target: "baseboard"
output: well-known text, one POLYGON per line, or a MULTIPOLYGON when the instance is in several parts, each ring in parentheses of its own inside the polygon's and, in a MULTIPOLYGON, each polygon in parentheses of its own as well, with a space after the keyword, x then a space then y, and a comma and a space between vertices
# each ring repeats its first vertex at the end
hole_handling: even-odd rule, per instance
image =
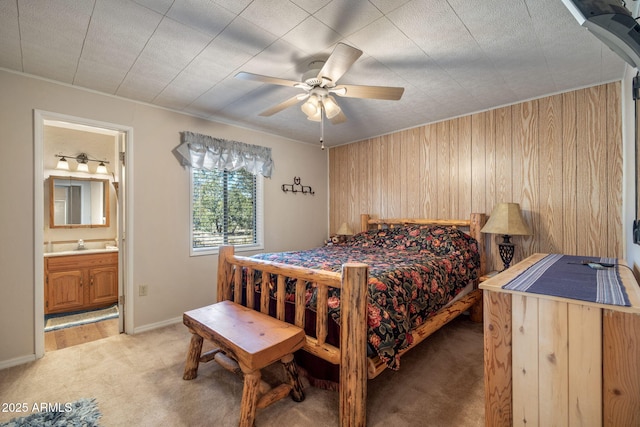
POLYGON ((23 364, 37 360, 35 354, 30 354, 32 355, 23 356, 16 358, 3 361, 0 361, 0 370, 23 364))
POLYGON ((178 317, 150 324, 149 324, 134 328, 133 335, 144 332, 175 324, 183 322, 183 316, 178 317))

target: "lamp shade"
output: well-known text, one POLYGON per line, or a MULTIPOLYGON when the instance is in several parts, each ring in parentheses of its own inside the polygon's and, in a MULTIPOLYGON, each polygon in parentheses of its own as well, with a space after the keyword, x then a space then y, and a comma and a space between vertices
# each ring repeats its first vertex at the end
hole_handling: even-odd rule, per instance
POLYGON ((353 232, 346 222, 343 222, 336 233, 338 235, 353 235, 353 232))
POLYGON ((532 233, 527 224, 525 223, 518 203, 499 203, 494 208, 488 220, 485 225, 481 230, 481 232, 485 233, 505 235, 531 235, 532 233))
POLYGON ((338 115, 341 111, 340 107, 339 107, 334 98, 329 95, 324 98, 322 102, 323 102, 324 109, 328 118, 330 119, 333 118, 338 115))
POLYGON ((107 174, 108 172, 106 165, 105 166, 104 162, 100 162, 96 170, 96 173, 99 174, 107 174))
POLYGON ((88 164, 85 162, 78 161, 77 167, 76 170, 80 172, 89 172, 88 164))
POLYGON ((311 117, 317 114, 319 110, 319 104, 318 99, 316 95, 311 95, 308 100, 304 103, 302 104, 301 109, 308 117, 311 117))
POLYGON ((65 157, 63 156, 61 156, 57 163, 56 169, 63 170, 69 170, 69 164, 65 157))

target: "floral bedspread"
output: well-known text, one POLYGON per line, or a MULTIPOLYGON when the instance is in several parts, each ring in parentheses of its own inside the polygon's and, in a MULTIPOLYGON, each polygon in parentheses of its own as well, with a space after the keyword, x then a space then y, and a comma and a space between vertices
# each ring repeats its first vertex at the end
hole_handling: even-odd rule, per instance
MULTIPOLYGON (((477 241, 461 231, 454 228, 438 226, 407 226, 390 229, 375 230, 357 234, 343 243, 309 250, 255 255, 257 258, 310 268, 340 272, 342 264, 349 262, 362 262, 369 265, 368 344, 391 369, 399 369, 399 357, 398 352, 412 343, 412 330, 449 302, 471 281, 478 277, 480 259, 477 241)), ((340 315, 340 293, 338 288, 329 293, 329 313, 338 323, 340 315)), ((315 308, 315 288, 308 286, 306 300, 311 309, 315 308)), ((293 283, 287 287, 287 299, 293 301, 295 289, 293 283)))

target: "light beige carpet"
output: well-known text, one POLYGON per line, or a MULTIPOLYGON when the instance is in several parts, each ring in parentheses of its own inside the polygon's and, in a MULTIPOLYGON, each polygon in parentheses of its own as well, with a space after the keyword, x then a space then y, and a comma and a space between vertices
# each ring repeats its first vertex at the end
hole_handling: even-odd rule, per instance
MULTIPOLYGON (((201 364, 198 378, 191 381, 182 380, 183 365, 190 335, 182 323, 133 336, 121 335, 48 353, 40 360, 0 371, 0 402, 27 403, 30 407, 39 402, 70 402, 83 398, 95 398, 102 414, 101 423, 104 427, 127 426, 237 426, 242 388, 241 379, 213 362, 201 364)), ((386 371, 368 383, 368 426, 484 426, 483 357, 482 326, 469 321, 465 315, 445 327, 403 357, 400 372, 386 371)), ((256 426, 292 427, 323 426, 338 426, 338 393, 309 387, 304 380, 306 400, 298 404, 286 398, 258 412, 256 426)), ((0 412, 0 422, 7 421, 19 414, 0 412)), ((281 374, 279 369, 269 372, 272 376, 281 374)))

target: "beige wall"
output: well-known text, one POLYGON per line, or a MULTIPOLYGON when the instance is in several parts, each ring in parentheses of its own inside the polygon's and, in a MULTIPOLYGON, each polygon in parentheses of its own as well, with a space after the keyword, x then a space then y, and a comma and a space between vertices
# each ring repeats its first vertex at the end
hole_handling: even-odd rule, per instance
POLYGON ((0 126, 3 137, 0 143, 0 193, 3 201, 0 205, 1 243, 0 254, 0 365, 6 366, 27 360, 34 355, 34 300, 43 296, 34 294, 35 266, 34 253, 34 217, 43 211, 34 212, 34 109, 120 125, 133 128, 133 162, 128 165, 133 175, 133 262, 133 288, 143 283, 149 286, 148 296, 131 295, 135 309, 134 327, 138 329, 177 318, 185 311, 215 300, 216 256, 189 257, 189 174, 178 163, 171 151, 179 144, 179 132, 184 130, 271 147, 275 165, 274 177, 265 180, 265 251, 303 249, 320 245, 327 236, 328 212, 327 154, 318 147, 248 130, 208 121, 149 106, 6 72, 0 70, 0 126), (300 176, 304 184, 314 187, 315 196, 284 194, 280 185, 292 182, 294 176, 300 176))
MULTIPOLYGON (((529 237, 514 237, 517 261, 534 252, 544 252, 623 257, 622 193, 623 181, 621 93, 618 82, 539 99, 403 131, 335 148, 330 150, 330 232, 334 231, 343 221, 358 229, 360 212, 382 217, 467 218, 471 212, 490 212, 495 204, 501 202, 520 202, 526 220, 535 234, 529 237)), ((492 242, 491 255, 493 269, 501 269, 496 244, 492 242)))

